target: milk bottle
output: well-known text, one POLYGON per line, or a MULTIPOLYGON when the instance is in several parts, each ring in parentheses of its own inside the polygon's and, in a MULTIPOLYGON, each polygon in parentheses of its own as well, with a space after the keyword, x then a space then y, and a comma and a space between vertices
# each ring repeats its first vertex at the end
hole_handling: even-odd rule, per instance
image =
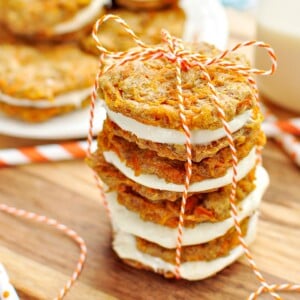
MULTIPOLYGON (((268 43, 273 47, 278 58, 278 69, 275 75, 266 77, 260 76, 257 78, 260 91, 266 98, 281 106, 294 111, 300 112, 300 0, 259 0, 258 4, 257 33, 257 40, 261 40, 268 43)), ((261 49, 257 49, 255 55, 256 67, 266 69, 270 67, 270 61, 265 51, 261 49)))

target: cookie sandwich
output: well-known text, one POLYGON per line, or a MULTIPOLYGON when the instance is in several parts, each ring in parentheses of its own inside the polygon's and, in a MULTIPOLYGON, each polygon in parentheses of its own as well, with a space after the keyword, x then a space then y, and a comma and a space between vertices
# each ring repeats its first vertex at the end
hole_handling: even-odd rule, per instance
MULTIPOLYGON (((143 61, 131 61, 111 69, 99 78, 98 87, 98 97, 102 99, 108 116, 98 137, 98 148, 90 158, 89 162, 106 186, 106 196, 111 213, 114 232, 113 249, 123 261, 135 267, 153 271, 168 277, 174 277, 176 261, 177 235, 181 204, 185 183, 187 155, 178 102, 177 82, 175 65, 164 58, 143 61)), ((217 109, 212 100, 212 92, 200 67, 195 66, 182 71, 182 92, 184 101, 186 122, 191 132, 192 154, 192 170, 183 223, 180 276, 188 280, 198 280, 212 276, 239 258, 243 253, 230 211, 230 197, 233 172, 230 145, 217 109)), ((269 181, 267 173, 263 167, 257 164, 257 149, 264 145, 265 137, 260 126, 262 118, 256 102, 255 91, 244 75, 212 64, 206 67, 218 94, 219 103, 222 108, 233 138, 237 157, 237 177, 236 202, 242 234, 247 244, 251 244, 255 237, 258 211, 261 199, 269 181)), ((203 43, 198 45, 184 45, 188 51, 208 57, 216 57, 220 52, 213 46, 203 43)), ((228 63, 248 65, 245 57, 235 54, 229 54, 223 60, 228 63)))
POLYGON ((72 44, 58 45, 40 45, 32 46, 25 44, 6 42, 0 44, 0 111, 8 116, 30 122, 40 122, 45 121, 55 116, 67 113, 74 110, 80 109, 88 104, 90 100, 91 89, 97 70, 97 59, 93 56, 87 54, 80 50, 77 46, 72 44))
POLYGON ((105 0, 33 0, 29 1, 25 0, 0 0, 0 23, 12 33, 26 38, 32 40, 54 40, 61 41, 78 39, 90 32, 93 25, 97 18, 103 14, 103 6, 109 2, 105 0))

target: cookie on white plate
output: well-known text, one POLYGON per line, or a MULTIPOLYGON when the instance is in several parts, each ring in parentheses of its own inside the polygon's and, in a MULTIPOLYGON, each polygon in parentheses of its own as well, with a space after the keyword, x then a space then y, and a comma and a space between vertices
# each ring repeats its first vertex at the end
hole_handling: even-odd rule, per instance
POLYGON ((60 45, 38 44, 32 46, 15 42, 5 42, 0 45, 0 111, 10 117, 33 123, 45 121, 53 117, 73 111, 87 106, 90 100, 90 95, 98 65, 98 61, 96 57, 87 54, 80 50, 77 46, 72 44, 60 45))
POLYGON ((103 14, 103 7, 109 1, 105 0, 33 0, 29 1, 25 0, 0 0, 0 22, 10 31, 14 34, 25 37, 31 40, 55 40, 64 41, 67 39, 75 40, 89 32, 97 18, 103 14))

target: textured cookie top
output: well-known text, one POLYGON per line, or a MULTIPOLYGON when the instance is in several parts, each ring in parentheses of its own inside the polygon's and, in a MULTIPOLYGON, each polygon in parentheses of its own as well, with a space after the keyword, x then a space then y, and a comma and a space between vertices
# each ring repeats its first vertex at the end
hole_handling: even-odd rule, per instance
POLYGON ((71 91, 76 90, 84 89, 92 86, 96 75, 98 64, 96 58, 90 55, 84 53, 72 45, 54 46, 40 46, 35 48, 24 45, 2 44, 0 47, 0 92, 16 98, 25 98, 34 100, 45 99, 51 100, 57 95, 71 91))
MULTIPOLYGON (((123 66, 113 69, 100 78, 99 83, 99 94, 100 98, 104 98, 108 106, 112 111, 119 112, 142 123, 167 128, 181 129, 177 96, 175 66, 165 59, 155 59, 143 62, 137 61, 124 64, 123 66)), ((215 107, 211 99, 211 92, 200 68, 196 67, 182 72, 182 83, 183 93, 186 104, 186 115, 188 124, 191 129, 214 129, 222 126, 215 107)), ((246 78, 234 72, 225 70, 215 66, 209 66, 208 70, 218 93, 219 98, 226 115, 228 121, 232 119, 237 115, 253 107, 255 101, 253 89, 249 85, 246 78)), ((191 46, 195 52, 205 53, 208 56, 216 56, 219 52, 217 49, 205 43, 195 46, 191 46)), ((233 62, 247 64, 245 57, 235 54, 231 54, 227 59, 233 62)))
MULTIPOLYGON (((120 8, 108 9, 105 13, 117 15, 127 22, 131 29, 147 44, 155 45, 161 42, 161 32, 162 28, 167 29, 173 36, 182 37, 184 29, 185 17, 184 11, 176 5, 169 8, 161 10, 142 11, 136 12, 120 8)), ((132 39, 117 22, 109 22, 102 25, 99 35, 101 41, 106 48, 115 51, 124 51, 136 46, 136 45, 132 39)), ((82 44, 84 49, 97 55, 100 54, 91 35, 82 39, 82 44)))
POLYGON ((14 0, 0 0, 0 19, 3 24, 9 28, 9 30, 17 34, 28 35, 40 33, 45 33, 51 31, 52 27, 58 24, 68 20, 75 16, 78 12, 89 4, 92 0, 14 0))

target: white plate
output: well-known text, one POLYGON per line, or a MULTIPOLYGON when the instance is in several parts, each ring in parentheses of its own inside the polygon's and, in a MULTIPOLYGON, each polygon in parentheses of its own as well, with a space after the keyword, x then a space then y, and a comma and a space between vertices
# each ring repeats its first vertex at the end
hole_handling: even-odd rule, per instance
MULTIPOLYGON (((70 113, 52 119, 44 123, 32 124, 27 123, 13 119, 0 115, 0 134, 10 135, 15 137, 39 139, 62 139, 85 138, 87 135, 89 128, 89 108, 86 109, 70 113)), ((98 103, 95 109, 94 132, 96 135, 102 128, 102 124, 106 114, 104 108, 98 103)))
MULTIPOLYGON (((181 4, 187 15, 187 20, 183 39, 187 41, 205 41, 216 45, 218 48, 223 49, 226 47, 228 36, 228 27, 227 18, 224 9, 218 0, 181 0, 181 4)), ((0 115, 0 134, 24 138, 43 139, 63 139, 84 138, 87 136, 89 125, 89 108, 82 111, 77 111, 54 118, 44 123, 36 124, 30 124, 5 117, 6 116, 0 115)), ((105 112, 103 108, 97 105, 95 116, 94 129, 94 134, 101 130, 103 121, 105 117, 105 112)))

